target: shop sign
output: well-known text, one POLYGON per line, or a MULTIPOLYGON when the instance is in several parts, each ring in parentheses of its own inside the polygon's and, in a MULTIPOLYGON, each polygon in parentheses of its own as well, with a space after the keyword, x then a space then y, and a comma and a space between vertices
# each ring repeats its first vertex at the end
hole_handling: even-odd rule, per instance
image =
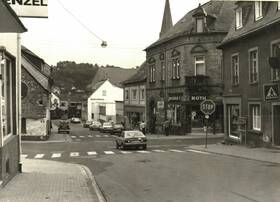
POLYGON ((193 101, 202 101, 207 99, 206 96, 200 96, 195 95, 191 96, 190 100, 193 101))
POLYGON ((171 96, 173 97, 169 97, 168 100, 169 101, 181 101, 181 96, 171 96))
POLYGON ((43 18, 47 18, 48 16, 48 0, 6 0, 7 2, 13 9, 19 17, 26 17, 43 18))
POLYGON ((164 109, 164 101, 158 101, 157 104, 157 108, 160 109, 164 109))
POLYGON ((264 84, 263 89, 264 87, 264 97, 266 101, 279 99, 279 91, 278 84, 264 84))

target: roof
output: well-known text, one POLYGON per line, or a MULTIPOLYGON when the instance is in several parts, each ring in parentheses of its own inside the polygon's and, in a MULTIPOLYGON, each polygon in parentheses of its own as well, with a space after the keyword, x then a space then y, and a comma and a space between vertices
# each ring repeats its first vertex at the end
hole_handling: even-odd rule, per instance
POLYGON ((22 67, 35 79, 46 91, 50 92, 50 85, 49 78, 43 74, 42 73, 42 72, 37 69, 26 57, 22 55, 22 67))
POLYGON ((98 82, 93 86, 92 87, 92 91, 93 89, 92 93, 94 93, 98 88, 104 84, 107 80, 103 80, 98 82))
POLYGON ((240 2, 245 7, 246 12, 244 18, 246 18, 242 28, 236 30, 235 27, 235 23, 232 23, 232 25, 227 35, 224 39, 222 43, 219 47, 221 47, 230 42, 234 41, 238 39, 246 36, 257 31, 259 31, 267 27, 272 25, 272 24, 280 22, 280 11, 277 12, 277 1, 273 2, 267 2, 263 1, 264 11, 265 9, 264 16, 261 20, 255 21, 254 18, 253 2, 240 2))
POLYGON ((147 65, 146 61, 144 62, 143 62, 141 66, 139 68, 137 72, 126 80, 121 83, 123 84, 129 84, 141 82, 145 82, 147 77, 146 74, 146 63, 147 65))
POLYGON ((9 5, 6 0, 0 0, 0 32, 5 33, 22 33, 27 31, 27 30, 20 20, 17 15, 14 11, 9 5))
POLYGON ((197 15, 197 14, 205 12, 207 19, 209 19, 208 29, 207 33, 216 33, 218 32, 227 33, 230 28, 232 21, 233 21, 235 2, 231 1, 210 1, 202 5, 199 5, 198 8, 194 9, 189 12, 155 42, 145 49, 146 50, 155 47, 160 44, 164 43, 181 36, 188 35, 194 35, 195 25, 195 19, 193 15, 197 15))
POLYGON ((173 26, 171 12, 170 7, 169 0, 166 0, 165 5, 163 17, 161 29, 160 36, 161 36, 165 33, 173 26))

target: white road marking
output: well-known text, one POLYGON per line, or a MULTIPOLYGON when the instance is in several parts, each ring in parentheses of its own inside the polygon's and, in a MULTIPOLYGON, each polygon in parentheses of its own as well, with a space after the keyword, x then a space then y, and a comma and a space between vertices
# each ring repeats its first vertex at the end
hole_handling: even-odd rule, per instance
POLYGON ((28 155, 26 154, 21 154, 21 158, 27 158, 28 155))
POLYGON ((123 154, 131 154, 133 152, 127 151, 119 151, 123 154))
POLYGON ((92 138, 94 136, 92 135, 88 135, 89 138, 92 138))
POLYGON ((189 149, 186 151, 193 152, 203 154, 210 154, 210 153, 202 151, 190 149, 189 149))
POLYGON ((152 153, 149 151, 136 151, 139 153, 146 153, 144 154, 148 153, 152 153))
POLYGON ((43 158, 45 154, 38 154, 33 158, 40 159, 38 158, 43 158))
POLYGON ((52 158, 57 158, 61 157, 61 153, 53 153, 51 157, 52 158))
POLYGON ((102 137, 99 135, 94 135, 97 137, 102 137))
POLYGON ((110 137, 107 135, 102 135, 105 137, 110 137))
POLYGON ((78 138, 75 136, 71 136, 71 138, 76 139, 74 138, 78 138))
POLYGON ((185 151, 173 149, 170 149, 168 150, 172 152, 185 153, 185 151))
POLYGON ((71 157, 75 157, 79 156, 79 152, 71 152, 70 155, 71 157))
POLYGON ((166 152, 167 151, 161 150, 152 150, 152 151, 160 153, 166 152))
POLYGON ((86 153, 89 155, 97 155, 97 152, 93 151, 90 151, 86 153))
POLYGON ((110 154, 108 155, 116 154, 112 151, 104 151, 105 154, 110 154))
POLYGON ((79 136, 80 138, 84 138, 84 136, 79 136))

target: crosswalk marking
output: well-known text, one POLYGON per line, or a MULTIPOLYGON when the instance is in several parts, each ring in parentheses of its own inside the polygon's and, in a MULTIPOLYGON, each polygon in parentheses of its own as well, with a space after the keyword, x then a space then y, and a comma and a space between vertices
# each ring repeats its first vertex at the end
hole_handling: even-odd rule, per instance
POLYGON ((21 154, 21 158, 27 158, 28 155, 26 154, 21 154))
POLYGON ((197 150, 189 149, 186 151, 193 152, 203 154, 211 154, 208 152, 201 151, 197 150))
POLYGON ((84 138, 84 136, 79 136, 79 138, 84 138))
POLYGON ((89 155, 97 155, 97 152, 93 151, 90 151, 86 153, 89 155))
POLYGON ((144 154, 148 153, 152 153, 149 151, 136 151, 139 153, 146 153, 144 154))
POLYGON ((61 153, 53 153, 51 157, 52 158, 57 158, 61 157, 61 153))
POLYGON ((110 137, 107 135, 102 135, 105 137, 110 137))
POLYGON ((40 159, 38 158, 43 158, 45 154, 38 154, 33 158, 40 159))
POLYGON ((172 152, 185 153, 185 151, 173 149, 168 150, 172 152))
POLYGON ((160 153, 166 152, 167 151, 161 150, 152 150, 152 151, 160 153))
POLYGON ((131 154, 133 152, 127 151, 119 151, 123 154, 131 154))
POLYGON ((74 139, 78 137, 74 136, 71 136, 71 138, 75 138, 74 139))
POLYGON ((105 154, 111 154, 109 155, 114 154, 116 153, 112 151, 104 151, 105 154))
POLYGON ((100 135, 96 135, 96 137, 102 137, 100 135))
POLYGON ((79 156, 79 152, 71 152, 70 155, 71 157, 75 157, 79 156))
POLYGON ((88 135, 89 138, 92 138, 94 136, 92 135, 88 135))

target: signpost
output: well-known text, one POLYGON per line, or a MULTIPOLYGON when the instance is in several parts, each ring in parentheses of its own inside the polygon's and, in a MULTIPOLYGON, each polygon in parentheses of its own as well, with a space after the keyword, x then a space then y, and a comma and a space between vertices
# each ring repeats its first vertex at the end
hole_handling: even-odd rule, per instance
POLYGON ((205 147, 206 149, 207 147, 207 141, 208 137, 207 139, 208 133, 208 121, 210 117, 210 115, 214 113, 215 111, 216 105, 213 101, 208 99, 209 100, 206 100, 202 101, 200 105, 200 109, 205 115, 206 130, 205 147))

